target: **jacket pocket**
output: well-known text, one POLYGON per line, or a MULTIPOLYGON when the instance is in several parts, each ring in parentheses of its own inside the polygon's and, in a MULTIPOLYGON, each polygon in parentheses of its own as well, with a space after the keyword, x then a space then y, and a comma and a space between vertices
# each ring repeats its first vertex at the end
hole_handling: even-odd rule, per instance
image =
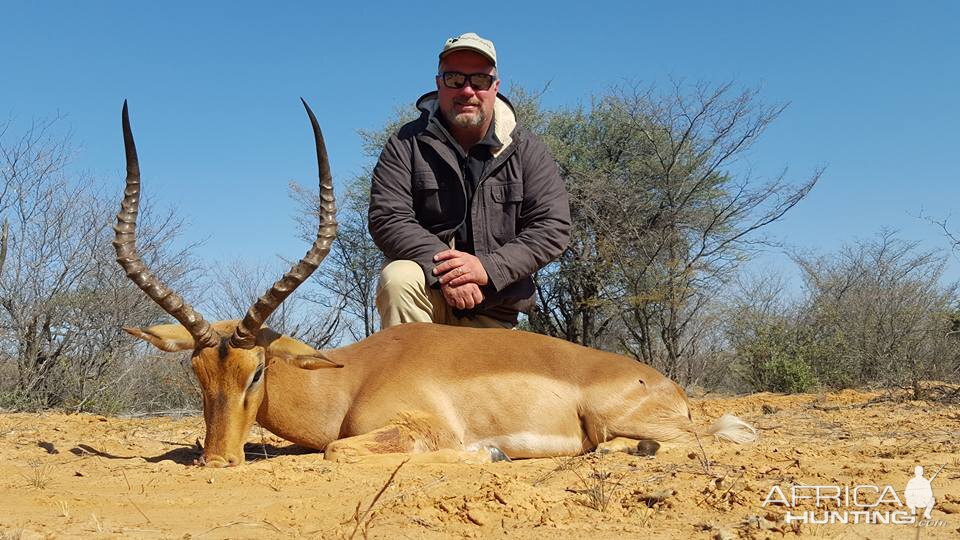
POLYGON ((439 185, 435 175, 432 171, 427 170, 425 171, 416 171, 413 176, 413 185, 414 195, 416 196, 417 192, 425 190, 439 190, 439 185))
POLYGON ((491 188, 491 193, 493 201, 501 204, 510 203, 518 203, 523 201, 523 186, 522 182, 511 182, 506 184, 492 185, 491 188))
POLYGON ((447 182, 440 183, 433 171, 426 171, 415 171, 413 176, 412 193, 417 221, 426 229, 435 234, 439 234, 456 226, 462 218, 463 212, 462 205, 456 203, 458 196, 462 199, 455 191, 451 190, 447 182))
POLYGON ((489 229, 497 246, 501 246, 516 238, 521 203, 523 199, 523 182, 509 182, 501 184, 490 185, 490 213, 488 217, 489 229))

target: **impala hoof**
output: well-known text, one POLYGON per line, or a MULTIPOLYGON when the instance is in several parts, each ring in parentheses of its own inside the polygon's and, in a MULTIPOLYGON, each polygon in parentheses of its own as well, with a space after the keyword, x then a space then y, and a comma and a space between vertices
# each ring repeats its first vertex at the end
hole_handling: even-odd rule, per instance
POLYGON ((637 444, 635 455, 646 456, 655 456, 660 447, 659 443, 653 440, 640 440, 637 444))
POLYGON ((232 456, 228 457, 214 456, 210 457, 202 456, 199 460, 195 460, 194 464, 210 468, 220 468, 233 467, 240 464, 240 460, 232 456))
POLYGON ((491 458, 491 462, 497 462, 501 461, 512 462, 511 458, 504 453, 498 448, 490 445, 487 449, 489 453, 491 458))

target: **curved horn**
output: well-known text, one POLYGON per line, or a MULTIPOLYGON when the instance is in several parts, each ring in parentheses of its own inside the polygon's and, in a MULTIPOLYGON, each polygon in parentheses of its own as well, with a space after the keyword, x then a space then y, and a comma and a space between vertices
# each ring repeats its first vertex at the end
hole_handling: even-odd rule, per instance
POLYGON ((296 264, 264 294, 260 297, 237 327, 229 342, 232 347, 248 349, 253 347, 258 333, 263 323, 284 300, 315 271, 323 259, 329 252, 337 231, 336 210, 332 180, 327 153, 322 134, 317 121, 312 111, 305 101, 301 98, 313 128, 318 162, 320 190, 320 219, 317 237, 313 244, 302 259, 296 264))
POLYGON ((123 133, 127 168, 126 185, 120 211, 117 215, 117 224, 114 228, 116 234, 113 242, 117 255, 117 261, 123 268, 128 277, 155 302, 184 326, 194 338, 196 348, 213 347, 219 345, 219 337, 206 320, 178 295, 168 288, 155 276, 150 272, 136 252, 136 223, 140 198, 140 174, 137 154, 134 140, 130 127, 127 104, 125 99, 122 114, 123 133))

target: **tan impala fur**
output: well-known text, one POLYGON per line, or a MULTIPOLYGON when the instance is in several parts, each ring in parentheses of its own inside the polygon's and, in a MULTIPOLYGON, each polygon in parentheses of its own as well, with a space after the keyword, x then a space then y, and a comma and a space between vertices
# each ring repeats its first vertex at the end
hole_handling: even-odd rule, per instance
MULTIPOLYGON (((193 367, 202 387, 206 425, 205 462, 210 466, 243 463, 243 446, 254 420, 276 435, 300 445, 325 451, 328 459, 348 460, 365 455, 450 450, 433 457, 441 461, 489 461, 492 446, 512 458, 579 455, 618 437, 635 444, 639 441, 689 441, 697 431, 684 393, 676 384, 645 364, 550 337, 520 331, 464 328, 418 323, 392 327, 347 347, 319 352, 298 341, 266 329, 260 332, 256 348, 248 351, 231 350, 226 347, 200 349, 193 357, 193 367), (260 384, 248 385, 263 358, 267 369, 260 384)), ((163 325, 127 331, 165 350, 192 350, 194 340, 181 325, 163 325)), ((221 335, 230 335, 237 321, 223 321, 211 325, 221 335)), ((735 425, 733 431, 748 429, 735 425)))
MULTIPOLYGON (((288 441, 323 451, 327 459, 351 461, 414 453, 424 461, 486 462, 495 459, 578 455, 595 449, 637 449, 655 452, 659 442, 688 441, 697 433, 686 396, 677 385, 649 366, 625 357, 588 348, 546 336, 519 331, 464 328, 420 323, 395 326, 344 348, 320 351, 261 325, 279 303, 310 275, 328 251, 336 229, 332 184, 323 141, 312 113, 304 103, 314 128, 324 204, 316 243, 302 260, 255 303, 243 320, 209 323, 152 275, 135 253, 135 235, 139 185, 139 166, 124 104, 124 131, 128 168, 127 187, 116 230, 118 260, 132 280, 180 323, 124 330, 166 352, 193 350, 192 365, 201 387, 206 428, 203 462, 210 467, 244 463, 244 445, 254 421, 288 441)), ((729 414, 702 433, 742 442, 754 439, 754 429, 729 414)))

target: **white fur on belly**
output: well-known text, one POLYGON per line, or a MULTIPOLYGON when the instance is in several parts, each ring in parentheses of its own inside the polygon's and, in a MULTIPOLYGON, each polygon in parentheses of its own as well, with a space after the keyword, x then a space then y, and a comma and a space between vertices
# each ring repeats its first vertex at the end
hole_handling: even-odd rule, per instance
POLYGON ((583 452, 584 448, 582 440, 578 438, 555 435, 547 435, 530 432, 522 432, 487 438, 476 441, 466 446, 467 451, 476 451, 486 447, 493 446, 498 448, 511 458, 564 456, 569 455, 576 455, 583 452))

